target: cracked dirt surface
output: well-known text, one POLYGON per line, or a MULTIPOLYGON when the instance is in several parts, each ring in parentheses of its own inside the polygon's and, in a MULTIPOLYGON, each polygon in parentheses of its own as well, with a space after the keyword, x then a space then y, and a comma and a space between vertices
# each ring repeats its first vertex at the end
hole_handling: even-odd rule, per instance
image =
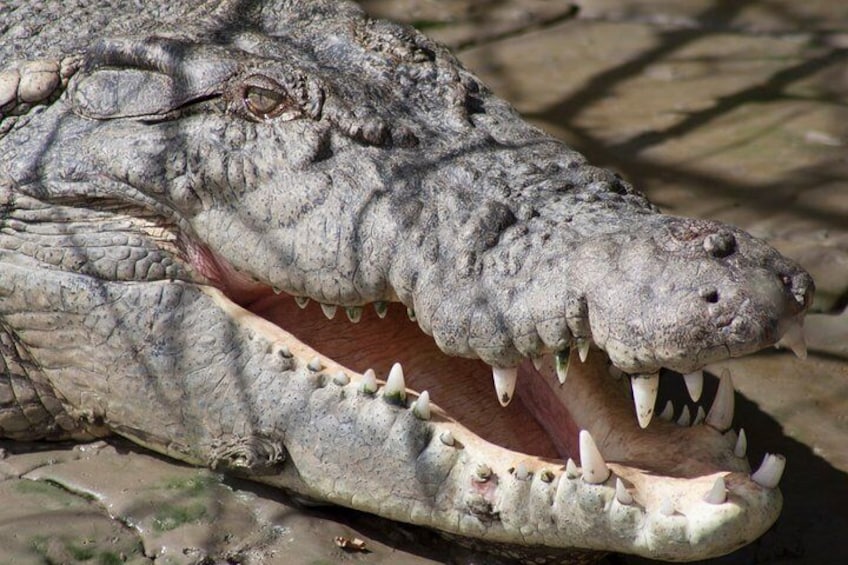
MULTIPOLYGON (((413 23, 457 49, 461 60, 537 124, 572 144, 594 162, 617 170, 671 213, 715 218, 738 225, 768 240, 813 272, 818 288, 816 313, 808 318, 808 338, 815 350, 805 362, 775 350, 721 364, 731 369, 737 389, 737 423, 747 430, 752 464, 756 466, 765 451, 787 454, 788 467, 781 485, 786 504, 780 522, 759 542, 713 563, 838 564, 847 561, 848 496, 848 245, 848 6, 830 1, 643 0, 523 1, 369 0, 364 5, 374 13, 413 23)), ((0 563, 183 563, 224 562, 284 564, 355 563, 495 563, 493 559, 452 546, 427 533, 342 510, 305 508, 277 493, 210 472, 174 464, 119 441, 85 446, 32 446, 0 441, 0 563), (336 546, 335 537, 364 539, 368 552, 346 551, 336 546)), ((606 564, 651 562, 630 557, 609 556, 606 564)), ((706 398, 716 386, 708 381, 706 398)))

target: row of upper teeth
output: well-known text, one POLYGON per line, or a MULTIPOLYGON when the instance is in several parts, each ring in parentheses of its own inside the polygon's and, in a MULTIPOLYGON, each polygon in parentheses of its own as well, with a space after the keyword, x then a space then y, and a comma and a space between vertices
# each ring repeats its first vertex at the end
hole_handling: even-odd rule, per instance
MULTIPOLYGON (((659 372, 648 374, 631 375, 630 380, 633 402, 640 427, 646 428, 653 419, 659 386, 659 372)), ((729 374, 721 376, 717 394, 709 414, 705 414, 701 420, 721 431, 725 431, 730 428, 734 413, 734 398, 732 381, 729 374)), ((492 372, 496 395, 501 405, 506 406, 512 400, 517 380, 517 368, 503 368, 493 367, 492 372)), ((691 398, 695 401, 700 399, 703 388, 703 370, 684 375, 684 382, 691 398)), ((556 372, 560 384, 565 384, 568 372, 568 354, 556 354, 556 372)), ((581 362, 586 362, 588 346, 584 349, 578 349, 581 362)), ((668 409, 673 413, 673 407, 667 404, 663 414, 667 420, 668 409)), ((541 358, 536 358, 533 365, 539 370, 541 358)), ((616 376, 622 375, 615 367, 611 366, 611 372, 616 372, 616 376)))
MULTIPOLYGON (((653 419, 659 386, 659 372, 629 375, 637 419, 641 428, 646 428, 653 419)), ((705 414, 700 406, 695 416, 695 424, 704 422, 721 431, 726 431, 732 423, 734 412, 734 397, 732 381, 729 373, 721 377, 717 394, 709 413, 705 414)), ((504 368, 492 367, 493 379, 496 395, 502 406, 506 406, 512 399, 517 379, 517 368, 504 368)), ((801 323, 796 321, 790 326, 775 347, 790 349, 798 358, 805 359, 807 354, 806 344, 801 323)), ((690 397, 696 402, 700 399, 703 389, 703 371, 699 370, 682 376, 690 397)), ((561 385, 565 383, 568 372, 569 355, 567 350, 555 355, 556 374, 561 385)), ((590 340, 578 338, 575 343, 580 361, 585 362, 588 356, 590 340)), ((674 407, 667 403, 662 412, 663 418, 670 421, 674 407)), ((690 416, 686 406, 678 421, 682 425, 688 425, 690 416)), ((538 372, 541 365, 542 357, 533 358, 533 363, 538 372)), ((620 377, 623 373, 614 366, 610 366, 610 371, 620 377)))
MULTIPOLYGON (((734 391, 731 378, 728 372, 720 378, 719 388, 709 413, 705 414, 700 406, 692 424, 696 425, 704 422, 721 431, 729 429, 732 423, 734 412, 734 391)), ((646 428, 653 419, 659 386, 659 372, 630 375, 631 388, 637 419, 641 428, 646 428)), ((493 381, 497 399, 502 406, 507 406, 513 398, 517 379, 517 367, 492 367, 493 381)), ((797 322, 791 325, 776 346, 790 349, 800 358, 806 358, 806 345, 801 324, 797 322)), ((700 399, 703 389, 703 371, 699 370, 682 376, 691 399, 696 402, 700 399)), ((568 373, 568 350, 555 354, 557 376, 560 384, 564 384, 568 373)), ((586 361, 591 344, 589 339, 577 338, 574 343, 581 363, 586 361)), ((363 306, 343 307, 350 322, 357 323, 362 319, 363 306)), ((378 317, 382 319, 387 315, 389 303, 385 301, 377 301, 372 304, 378 317)), ((334 319, 339 307, 333 304, 320 303, 321 309, 327 319, 334 319)), ((674 408, 669 401, 659 416, 668 421, 672 420, 674 408)), ((677 421, 681 425, 690 425, 689 408, 685 406, 677 421)), ((311 302, 308 297, 295 296, 294 300, 302 310, 311 302)), ((406 308, 410 321, 416 321, 414 309, 406 308)), ((533 358, 534 366, 539 369, 542 357, 533 358)), ((610 366, 611 371, 617 371, 616 367, 610 366)))
MULTIPOLYGON (((612 473, 588 430, 581 430, 579 434, 579 448, 580 468, 572 458, 567 459, 565 466, 565 476, 570 479, 581 477, 586 483, 601 484, 609 480, 612 473)), ((381 391, 374 370, 369 368, 362 376, 357 388, 362 394, 375 395, 380 391, 385 401, 403 407, 407 407, 407 393, 402 365, 395 363, 389 372, 381 391)), ((758 469, 751 474, 752 481, 765 488, 775 488, 779 483, 785 468, 786 460, 782 455, 767 453, 758 469)), ((431 403, 428 391, 422 391, 408 409, 420 420, 429 420, 431 416, 431 403)), ((719 477, 702 498, 710 504, 723 504, 727 499, 727 488, 723 477, 719 477)), ((620 478, 616 477, 615 496, 619 503, 629 505, 635 501, 620 478)), ((744 457, 747 444, 744 430, 741 430, 736 440, 734 455, 740 458, 744 457)), ((528 480, 532 472, 523 461, 512 470, 517 480, 528 480)), ((456 446, 456 440, 448 429, 439 435, 440 442, 447 446, 456 446)), ((670 498, 661 504, 659 512, 671 516, 676 511, 670 498)), ((346 387, 351 379, 342 371, 332 378, 335 384, 346 387)), ((488 480, 492 472, 488 466, 483 465, 478 472, 480 481, 488 480)), ((728 386, 732 396, 732 384, 729 379, 729 373, 725 371, 719 388, 728 386)), ((312 371, 322 370, 320 359, 316 358, 309 364, 312 371)))
MULTIPOLYGON (((359 323, 364 310, 364 306, 343 307, 349 321, 353 323, 359 323)), ((334 304, 320 303, 320 307, 326 318, 331 320, 335 318, 339 306, 334 304)), ((385 301, 378 301, 373 303, 373 307, 378 317, 382 319, 386 317, 388 310, 389 302, 385 301)), ((301 309, 305 309, 310 302, 310 298, 295 295, 294 299, 296 303, 301 309)), ((415 313, 413 309, 407 307, 407 315, 411 321, 416 321, 415 313)))

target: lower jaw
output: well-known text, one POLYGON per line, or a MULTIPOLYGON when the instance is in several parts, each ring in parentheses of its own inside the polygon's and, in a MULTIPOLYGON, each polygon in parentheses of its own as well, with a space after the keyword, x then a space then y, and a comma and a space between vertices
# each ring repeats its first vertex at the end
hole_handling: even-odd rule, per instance
MULTIPOLYGON (((552 356, 544 357, 538 372, 528 360, 519 370, 518 393, 509 406, 501 408, 493 390, 491 369, 479 361, 446 357, 406 316, 402 308, 392 307, 383 321, 369 310, 357 325, 347 321, 342 309, 329 322, 316 304, 301 310, 291 298, 270 295, 253 302, 250 309, 319 351, 327 369, 349 368, 351 384, 361 391, 367 379, 361 374, 371 367, 384 380, 393 364, 401 360, 409 389, 428 392, 436 405, 432 424, 438 443, 463 449, 462 482, 453 487, 489 497, 495 506, 511 509, 499 515, 504 529, 485 528, 477 533, 488 541, 513 543, 524 538, 522 508, 553 506, 544 512, 557 512, 537 525, 550 533, 530 544, 630 552, 666 559, 683 560, 721 555, 755 539, 776 519, 781 503, 780 492, 751 477, 744 454, 738 454, 737 434, 705 425, 681 426, 655 418, 645 430, 639 426, 628 395, 627 378, 612 376, 605 355, 593 350, 584 363, 572 352, 567 380, 560 385, 552 356), (582 430, 590 432, 604 459, 589 463, 582 430), (527 489, 542 498, 529 502, 512 496, 527 489), (560 536, 577 521, 581 523, 579 533, 560 536)), ((417 417, 419 397, 402 404, 400 410, 410 409, 417 417)), ((304 355, 316 355, 309 347, 296 346, 304 355)), ((388 383, 375 396, 388 398, 388 383)), ((403 514, 386 516, 407 521, 403 514)), ((434 523, 429 526, 454 531, 434 523)))

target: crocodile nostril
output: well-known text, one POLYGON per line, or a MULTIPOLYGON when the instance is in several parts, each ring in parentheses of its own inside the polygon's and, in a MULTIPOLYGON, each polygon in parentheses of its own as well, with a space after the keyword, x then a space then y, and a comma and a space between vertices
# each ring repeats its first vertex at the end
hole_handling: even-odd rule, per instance
POLYGON ((735 252, 737 245, 735 236, 731 233, 724 231, 720 231, 706 236, 703 242, 703 246, 707 253, 714 257, 719 258, 727 257, 735 252))
POLYGON ((719 295, 718 291, 714 288, 704 288, 699 291, 699 296, 707 302, 710 303, 717 303, 719 300, 719 295))

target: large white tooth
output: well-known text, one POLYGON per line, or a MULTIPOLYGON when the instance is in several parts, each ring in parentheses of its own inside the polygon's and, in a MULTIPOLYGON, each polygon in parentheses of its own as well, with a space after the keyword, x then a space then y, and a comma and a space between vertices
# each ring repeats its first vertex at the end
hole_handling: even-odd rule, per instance
POLYGON ((806 359, 807 355, 807 349, 802 322, 793 322, 789 327, 781 338, 777 343, 776 346, 790 349, 799 359, 806 359))
POLYGON ((658 415, 658 417, 665 421, 672 422, 674 415, 674 407, 672 401, 668 400, 665 405, 663 410, 658 415))
POLYGON ((295 296, 294 299, 296 303, 300 309, 305 309, 308 305, 310 301, 311 300, 307 297, 299 296, 295 296))
POLYGON ((649 425, 653 416, 657 395, 659 383, 659 373, 642 375, 635 375, 631 376, 631 384, 636 412, 640 427, 645 428, 649 425))
POLYGON ((383 396, 397 399, 404 402, 406 398, 405 382, 402 367, 399 363, 394 363, 386 380, 383 391, 383 396))
POLYGON ((357 306, 353 307, 347 307, 345 310, 348 318, 350 322, 354 323, 358 323, 360 322, 363 310, 362 307, 357 306))
POLYGON ((747 448, 747 440, 746 435, 744 429, 740 429, 734 448, 734 455, 739 458, 743 458, 746 456, 747 448))
POLYGON ((498 400, 501 405, 505 407, 510 403, 513 396, 517 378, 517 368, 506 368, 492 367, 493 380, 498 400))
POLYGON ((684 427, 689 427, 691 422, 690 417, 689 406, 684 406, 680 415, 677 420, 677 425, 684 427))
POLYGON ((734 414, 734 390, 730 372, 725 368, 720 376, 718 389, 712 406, 706 418, 706 423, 720 431, 726 431, 731 427, 734 414))
POLYGON ((337 309, 337 305, 325 304, 321 303, 321 309, 325 316, 329 319, 333 319, 336 313, 337 309))
POLYGON ((764 488, 775 488, 779 483, 785 468, 786 460, 784 456, 777 454, 772 454, 766 453, 760 468, 751 475, 752 480, 764 488))
POLYGON ((590 340, 581 338, 577 340, 577 347, 580 360, 585 363, 588 356, 590 345, 590 340))
POLYGON ((417 321, 417 318, 415 312, 413 308, 407 308, 407 315, 410 321, 415 322, 417 321))
POLYGON ((633 499, 632 495, 628 492, 620 478, 616 479, 615 495, 618 502, 624 505, 629 505, 633 503, 633 499))
POLYGON ((610 471, 606 464, 591 435, 587 430, 581 430, 579 434, 579 443, 581 464, 583 473, 583 480, 588 483, 593 484, 599 484, 604 482, 610 477, 610 471))
POLYGON ((723 504, 727 499, 727 493, 725 481, 723 477, 719 477, 708 492, 704 495, 703 500, 710 504, 723 504))
POLYGON ((699 370, 694 372, 684 375, 684 382, 690 397, 695 402, 697 402, 701 396, 703 388, 703 370, 699 370))
POLYGON ((556 372, 558 380, 561 385, 566 382, 570 360, 570 353, 567 351, 562 351, 555 354, 555 362, 556 372))
POLYGON ((413 405, 412 409, 415 416, 422 420, 429 420, 431 416, 429 392, 425 390, 426 391, 421 392, 413 405))
POLYGON ((377 389, 377 384, 375 371, 369 368, 363 373, 363 377, 358 390, 368 394, 372 394, 376 393, 377 389))

